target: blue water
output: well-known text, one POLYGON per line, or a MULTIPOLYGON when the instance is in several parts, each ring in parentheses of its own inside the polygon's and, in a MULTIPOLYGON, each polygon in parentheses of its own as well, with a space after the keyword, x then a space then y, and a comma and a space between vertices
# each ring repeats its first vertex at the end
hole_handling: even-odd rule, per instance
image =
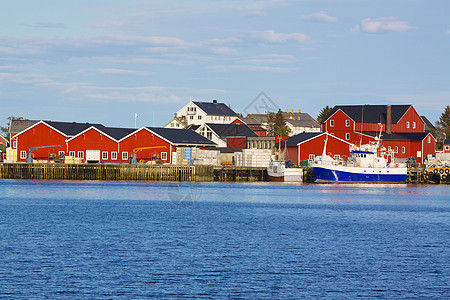
POLYGON ((208 183, 198 184, 0 180, 0 298, 100 299, 189 298, 279 299, 326 298, 410 298, 437 299, 450 297, 450 186, 316 184, 312 185, 236 184, 208 183))

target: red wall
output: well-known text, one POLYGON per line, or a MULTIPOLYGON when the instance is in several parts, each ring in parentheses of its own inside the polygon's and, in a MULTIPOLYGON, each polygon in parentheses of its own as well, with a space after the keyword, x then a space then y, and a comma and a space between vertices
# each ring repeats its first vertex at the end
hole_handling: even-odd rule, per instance
POLYGON ((43 123, 38 123, 38 124, 30 128, 19 135, 15 136, 15 138, 17 141, 17 161, 25 162, 27 158, 20 158, 21 151, 26 151, 28 154, 28 149, 31 147, 42 146, 55 145, 59 145, 62 147, 57 147, 37 149, 33 151, 33 158, 37 160, 47 160, 50 154, 58 155, 59 151, 64 151, 67 156, 66 147, 66 142, 65 144, 66 137, 43 123))
POLYGON ((424 132, 425 130, 425 124, 424 122, 418 114, 413 107, 410 107, 403 117, 396 124, 392 124, 392 132, 424 132), (413 122, 417 123, 416 124, 416 128, 413 128, 413 122), (409 128, 407 128, 407 122, 409 122, 409 128))
MULTIPOLYGON (((155 154, 158 158, 162 157, 161 153, 163 152, 167 153, 167 159, 162 161, 164 163, 171 163, 171 155, 170 151, 176 151, 174 146, 172 150, 170 144, 156 135, 144 128, 134 133, 125 139, 121 141, 119 147, 121 152, 128 152, 130 158, 133 153, 133 149, 144 147, 165 146, 165 148, 159 148, 142 150, 137 152, 136 156, 138 161, 142 160, 146 161, 150 161, 155 154)), ((120 162, 127 162, 121 160, 122 156, 120 153, 120 162)))
POLYGON ((118 145, 116 141, 110 138, 104 134, 92 128, 91 128, 68 142, 68 152, 75 151, 75 157, 78 157, 78 152, 83 150, 83 157, 82 161, 85 162, 86 154, 85 150, 100 150, 101 154, 100 155, 101 161, 105 162, 117 162, 117 160, 111 160, 111 152, 118 152, 118 145), (108 159, 103 159, 103 152, 108 152, 108 159))
POLYGON ((236 147, 245 149, 246 147, 246 137, 227 137, 226 142, 227 140, 227 147, 236 147))

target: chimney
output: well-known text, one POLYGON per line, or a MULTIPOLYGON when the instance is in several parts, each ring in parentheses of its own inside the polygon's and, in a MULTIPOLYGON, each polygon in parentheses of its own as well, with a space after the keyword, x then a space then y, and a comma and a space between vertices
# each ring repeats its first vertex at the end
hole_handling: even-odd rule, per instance
POLYGON ((301 113, 301 110, 299 108, 298 113, 301 113))
POLYGON ((213 100, 213 103, 217 103, 217 100, 213 100))
POLYGON ((292 115, 294 113, 292 108, 291 111, 292 115))
POLYGON ((289 111, 290 110, 286 109, 286 113, 289 113, 289 111))
POLYGON ((391 134, 392 132, 392 120, 391 105, 387 105, 386 118, 386 130, 385 130, 387 134, 391 134))
POLYGON ((174 118, 177 118, 177 113, 174 113, 174 118))

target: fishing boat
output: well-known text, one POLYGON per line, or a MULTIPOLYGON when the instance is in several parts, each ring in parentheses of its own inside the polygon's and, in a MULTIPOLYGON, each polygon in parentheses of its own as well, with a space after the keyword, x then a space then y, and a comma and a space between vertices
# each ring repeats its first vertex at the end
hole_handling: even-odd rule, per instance
POLYGON ((317 157, 311 164, 312 169, 316 177, 318 182, 361 182, 384 183, 405 183, 407 176, 407 170, 406 166, 395 162, 394 156, 392 152, 386 152, 386 150, 381 144, 381 138, 376 136, 376 142, 357 146, 353 145, 350 149, 351 156, 343 160, 336 159, 326 154, 327 136, 322 155, 317 157))
POLYGON ((278 151, 275 160, 271 160, 267 168, 267 172, 269 181, 282 182, 303 182, 303 169, 295 167, 289 167, 289 163, 286 163, 285 159, 286 149, 283 151, 281 151, 280 146, 281 142, 280 141, 278 151))

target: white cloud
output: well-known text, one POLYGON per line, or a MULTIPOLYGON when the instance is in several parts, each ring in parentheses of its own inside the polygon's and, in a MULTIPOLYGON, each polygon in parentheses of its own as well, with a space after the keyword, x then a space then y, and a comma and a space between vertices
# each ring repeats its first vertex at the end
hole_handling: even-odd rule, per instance
POLYGON ((289 72, 297 70, 296 68, 276 67, 271 66, 253 65, 249 65, 244 64, 240 65, 217 65, 209 67, 209 69, 220 71, 243 71, 264 72, 273 72, 282 73, 289 72))
POLYGON ((314 21, 325 22, 336 22, 339 20, 335 17, 329 16, 326 12, 320 11, 322 12, 314 13, 315 14, 301 16, 302 19, 314 21))
POLYGON ((368 33, 379 33, 396 32, 400 32, 405 31, 410 29, 411 27, 407 22, 401 21, 394 17, 383 17, 381 18, 367 18, 361 21, 361 24, 358 24, 350 30, 353 32, 360 32, 360 31, 368 33))
POLYGON ((110 68, 107 68, 103 69, 98 69, 98 72, 102 74, 119 75, 130 75, 143 76, 151 74, 150 72, 133 70, 118 69, 110 68))
POLYGON ((211 49, 211 53, 212 52, 216 54, 225 55, 238 55, 241 53, 238 50, 227 47, 215 47, 211 49))
POLYGON ((275 43, 282 44, 291 41, 302 43, 309 41, 309 37, 305 34, 299 33, 277 33, 273 30, 266 30, 264 31, 250 31, 246 32, 247 38, 259 42, 275 43))

